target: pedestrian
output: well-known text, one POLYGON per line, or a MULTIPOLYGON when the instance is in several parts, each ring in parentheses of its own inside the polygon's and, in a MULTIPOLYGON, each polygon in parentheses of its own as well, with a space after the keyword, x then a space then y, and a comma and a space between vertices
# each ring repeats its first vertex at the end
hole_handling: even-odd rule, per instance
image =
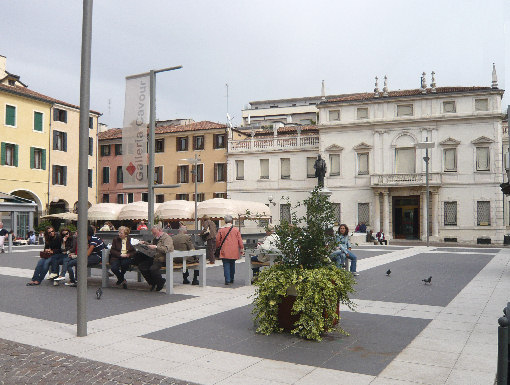
POLYGON ((351 273, 355 276, 359 276, 359 274, 356 270, 357 266, 357 258, 355 254, 351 250, 351 244, 349 240, 349 236, 348 234, 349 230, 346 224, 341 224, 338 229, 338 235, 339 235, 338 239, 339 245, 341 251, 345 257, 351 260, 350 269, 351 273))
POLYGON ((244 245, 239 230, 233 226, 233 219, 231 215, 225 215, 224 220, 225 226, 218 230, 216 238, 216 248, 219 249, 219 256, 222 260, 225 280, 225 285, 229 285, 234 283, 235 267, 235 261, 240 258, 240 256, 244 254, 244 245))
POLYGON ((209 261, 209 264, 215 264, 215 259, 216 239, 217 231, 215 223, 205 214, 202 218, 202 226, 201 237, 205 240, 206 244, 206 256, 209 261))
POLYGON ((142 220, 141 220, 138 225, 137 228, 138 232, 140 230, 148 230, 148 228, 144 221, 142 220))
POLYGON ((0 222, 0 243, 1 253, 5 253, 4 246, 5 239, 8 235, 8 231, 7 230, 3 228, 3 224, 4 223, 0 222))
MULTIPOLYGON (((194 248, 191 239, 191 235, 187 234, 187 230, 186 226, 181 226, 177 234, 172 237, 173 244, 174 246, 174 250, 185 251, 194 250, 194 248)), ((198 275, 199 277, 199 270, 195 269, 193 279, 191 283, 193 285, 199 285, 198 275)), ((189 275, 188 268, 183 274, 183 284, 190 284, 190 281, 188 279, 189 275)), ((187 263, 198 263, 198 258, 193 256, 191 257, 187 257, 186 260, 187 263)), ((183 263, 182 258, 174 258, 174 262, 179 263, 183 263)))

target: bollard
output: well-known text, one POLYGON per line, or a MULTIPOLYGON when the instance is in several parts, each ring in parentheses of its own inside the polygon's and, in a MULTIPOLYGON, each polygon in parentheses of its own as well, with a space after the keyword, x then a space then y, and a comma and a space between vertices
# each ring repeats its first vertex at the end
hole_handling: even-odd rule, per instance
POLYGON ((498 321, 499 326, 498 329, 498 351, 497 374, 497 384, 499 385, 508 384, 508 369, 509 363, 508 359, 509 353, 509 332, 508 327, 510 323, 509 319, 507 318, 510 313, 510 307, 507 306, 503 311, 504 316, 499 318, 498 321))
POLYGON ((9 233, 8 236, 8 253, 12 253, 12 244, 13 246, 12 237, 12 233, 9 233))

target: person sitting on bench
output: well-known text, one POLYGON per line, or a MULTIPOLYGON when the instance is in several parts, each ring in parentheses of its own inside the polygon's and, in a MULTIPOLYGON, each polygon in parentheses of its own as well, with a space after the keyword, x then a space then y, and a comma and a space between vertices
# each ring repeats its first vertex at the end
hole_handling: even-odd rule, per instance
POLYGON ((129 237, 130 229, 125 226, 120 226, 118 232, 118 236, 113 239, 110 254, 111 271, 116 275, 117 279, 116 285, 118 286, 122 285, 123 289, 127 289, 127 282, 125 279, 125 273, 130 269, 131 261, 136 252, 131 243, 131 238, 129 237))
MULTIPOLYGON (((174 246, 174 250, 185 251, 194 250, 194 248, 191 240, 191 236, 187 233, 187 229, 185 226, 181 226, 177 234, 172 237, 173 244, 174 246)), ((198 285, 199 283, 198 277, 200 271, 195 269, 193 279, 191 283, 193 285, 198 285)), ((189 284, 190 282, 188 279, 189 275, 188 268, 183 274, 183 284, 189 284)), ((187 263, 197 263, 199 258, 195 257, 187 257, 186 260, 187 263)), ((174 263, 183 263, 182 258, 174 258, 174 263)))
POLYGON ((381 231, 379 231, 376 235, 376 237, 380 245, 381 244, 382 246, 383 242, 386 246, 388 243, 388 242, 385 238, 384 233, 381 231))
MULTIPOLYGON (((258 243, 256 250, 259 250, 259 255, 251 257, 252 262, 264 263, 269 262, 270 259, 268 254, 273 254, 280 253, 280 250, 276 247, 279 243, 279 236, 275 233, 273 224, 269 224, 266 228, 266 236, 262 243, 258 243)), ((260 267, 252 267, 254 279, 258 275, 260 271, 260 267)))

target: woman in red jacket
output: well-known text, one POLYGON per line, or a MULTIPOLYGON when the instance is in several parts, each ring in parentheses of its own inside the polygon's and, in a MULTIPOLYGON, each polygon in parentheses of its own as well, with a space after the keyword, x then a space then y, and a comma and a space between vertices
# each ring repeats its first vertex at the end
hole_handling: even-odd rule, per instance
POLYGON ((224 220, 225 222, 225 226, 218 230, 216 238, 216 246, 217 250, 221 245, 220 255, 220 259, 222 259, 224 271, 225 285, 234 284, 235 265, 235 261, 241 257, 244 253, 244 248, 241 235, 238 229, 233 226, 233 220, 231 215, 225 215, 224 220))

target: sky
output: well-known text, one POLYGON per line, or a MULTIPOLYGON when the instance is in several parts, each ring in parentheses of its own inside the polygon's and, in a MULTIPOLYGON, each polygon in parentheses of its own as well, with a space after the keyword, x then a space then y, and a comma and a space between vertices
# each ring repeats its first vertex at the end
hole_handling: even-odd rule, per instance
MULTIPOLYGON (((328 94, 373 92, 375 75, 381 79, 387 74, 389 90, 419 88, 421 73, 425 71, 429 85, 431 71, 436 71, 436 86, 491 86, 492 62, 496 64, 500 88, 510 89, 510 74, 505 69, 510 67, 510 0, 357 0, 214 0, 95 0, 93 7, 91 87, 91 109, 102 113, 101 122, 113 127, 122 127, 124 103, 125 77, 150 70, 182 65, 183 69, 157 74, 157 120, 189 118, 226 123, 227 107, 234 124, 241 124, 241 111, 250 101, 320 95, 322 79, 328 94)), ((0 25, 0 55, 7 56, 7 71, 21 76, 21 80, 36 92, 79 105, 82 14, 82 2, 77 0, 7 0, 2 2, 2 21, 0 25)), ((510 104, 510 95, 505 95, 502 106, 510 104)))

